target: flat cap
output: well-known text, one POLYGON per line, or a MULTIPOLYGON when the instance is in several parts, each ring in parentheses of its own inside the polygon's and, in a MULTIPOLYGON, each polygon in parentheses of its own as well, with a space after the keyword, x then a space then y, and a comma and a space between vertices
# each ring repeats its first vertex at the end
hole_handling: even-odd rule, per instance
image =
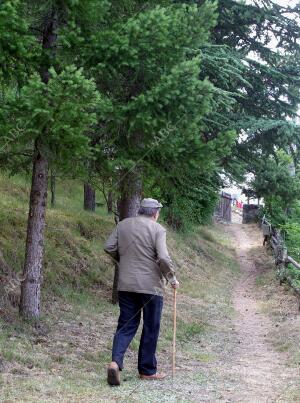
POLYGON ((163 207, 163 205, 155 199, 149 198, 144 198, 141 202, 141 207, 152 208, 159 208, 163 207))

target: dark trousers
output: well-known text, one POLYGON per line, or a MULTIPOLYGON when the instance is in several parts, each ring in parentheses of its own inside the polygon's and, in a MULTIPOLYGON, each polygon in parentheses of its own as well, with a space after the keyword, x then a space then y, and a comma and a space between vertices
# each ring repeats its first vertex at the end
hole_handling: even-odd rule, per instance
POLYGON ((124 355, 130 343, 135 335, 139 325, 141 317, 141 312, 143 312, 143 328, 140 343, 138 357, 138 370, 140 374, 151 375, 156 374, 157 364, 155 355, 160 326, 161 315, 163 304, 163 297, 158 295, 135 293, 132 292, 118 291, 120 312, 117 329, 113 341, 112 356, 112 360, 118 364, 121 370, 123 366, 124 355))

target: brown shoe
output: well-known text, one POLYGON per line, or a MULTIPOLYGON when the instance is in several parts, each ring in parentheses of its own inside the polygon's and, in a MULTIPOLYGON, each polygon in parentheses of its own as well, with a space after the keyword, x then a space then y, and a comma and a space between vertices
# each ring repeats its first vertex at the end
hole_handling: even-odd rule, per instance
POLYGON ((120 373, 118 364, 115 362, 111 362, 108 367, 107 370, 107 381, 109 385, 114 386, 119 386, 121 382, 120 381, 120 373))
POLYGON ((161 380, 165 378, 166 376, 166 374, 164 373, 158 373, 151 375, 139 374, 140 379, 147 380, 161 380))

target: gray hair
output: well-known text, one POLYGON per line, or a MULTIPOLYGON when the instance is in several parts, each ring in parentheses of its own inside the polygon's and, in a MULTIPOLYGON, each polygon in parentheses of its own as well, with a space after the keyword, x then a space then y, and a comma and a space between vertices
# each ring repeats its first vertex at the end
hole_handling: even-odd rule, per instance
POLYGON ((140 207, 138 211, 139 216, 140 215, 143 215, 151 217, 155 216, 155 214, 161 209, 157 207, 153 208, 154 207, 140 207))

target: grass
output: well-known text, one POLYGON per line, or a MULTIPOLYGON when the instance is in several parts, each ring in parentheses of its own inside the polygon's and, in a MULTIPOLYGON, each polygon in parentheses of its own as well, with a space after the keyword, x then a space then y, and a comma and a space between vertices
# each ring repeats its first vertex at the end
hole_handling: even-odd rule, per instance
MULTIPOLYGON (((82 184, 74 181, 58 181, 57 192, 57 205, 55 209, 48 208, 47 213, 44 271, 44 279, 46 288, 55 291, 57 284, 70 284, 76 288, 85 287, 97 283, 108 286, 111 281, 111 272, 109 260, 103 251, 103 243, 112 228, 112 219, 106 215, 104 207, 97 207, 96 214, 86 212, 82 210, 82 184)), ((17 272, 21 272, 24 261, 24 251, 26 235, 26 225, 28 209, 28 200, 30 183, 28 178, 16 177, 9 178, 1 173, 0 178, 1 197, 0 202, 0 224, 1 228, 0 239, 0 247, 7 261, 17 272)))
MULTIPOLYGON (((140 330, 129 348, 122 377, 124 381, 121 389, 111 389, 105 383, 105 367, 110 359, 112 338, 117 322, 118 308, 110 303, 111 286, 113 277, 113 265, 103 250, 103 244, 114 225, 112 217, 107 215, 103 206, 97 207, 96 213, 85 212, 82 208, 82 184, 74 181, 57 179, 57 207, 47 209, 46 245, 44 279, 42 298, 42 321, 38 329, 23 323, 18 318, 17 308, 13 308, 0 321, 0 401, 61 402, 128 401, 160 402, 190 401, 205 393, 209 393, 212 400, 216 399, 214 382, 222 382, 221 375, 211 365, 217 366, 222 355, 230 353, 230 343, 224 351, 224 341, 231 338, 230 318, 233 314, 231 299, 232 288, 239 274, 239 269, 229 241, 219 228, 214 226, 200 228, 190 235, 176 234, 168 229, 168 241, 170 252, 176 264, 181 287, 178 293, 177 344, 178 373, 172 387, 169 380, 157 387, 156 383, 144 385, 136 378, 136 367, 140 330), (209 392, 205 392, 209 384, 209 392)), ((23 265, 30 178, 18 176, 11 178, 0 174, 0 226, 0 247, 9 263, 19 273, 23 265)), ((172 291, 168 289, 165 298, 164 311, 158 348, 158 360, 167 371, 171 371, 172 311, 172 291)))

